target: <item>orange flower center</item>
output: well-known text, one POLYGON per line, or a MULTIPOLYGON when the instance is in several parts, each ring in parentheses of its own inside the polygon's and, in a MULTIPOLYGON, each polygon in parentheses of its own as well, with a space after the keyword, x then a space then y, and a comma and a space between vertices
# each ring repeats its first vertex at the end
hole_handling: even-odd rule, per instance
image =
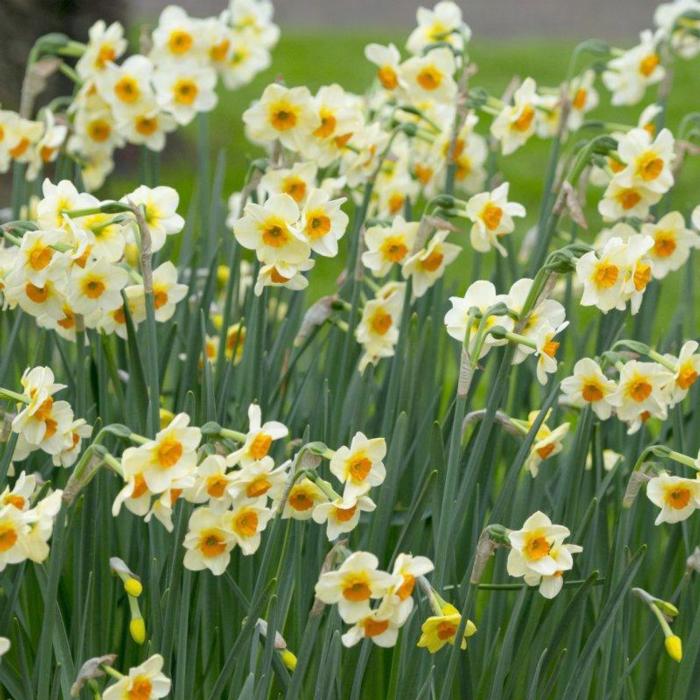
POLYGON ((270 110, 270 121, 273 127, 278 131, 286 131, 294 128, 297 124, 297 110, 290 104, 285 102, 274 104, 270 110))
POLYGON ((169 49, 173 54, 182 55, 191 49, 193 42, 193 37, 189 32, 182 30, 175 30, 169 35, 168 44, 169 49))
POLYGON ((389 66, 381 66, 377 72, 377 76, 382 86, 388 90, 394 90, 398 85, 398 78, 394 69, 389 66))
POLYGON ((240 535, 246 537, 251 537, 256 534, 259 522, 258 517, 255 511, 246 509, 241 512, 234 520, 233 526, 235 531, 240 535))
POLYGON ((640 62, 639 67, 639 71, 643 76, 648 77, 652 74, 660 62, 660 58, 657 53, 653 53, 648 55, 640 62))
POLYGON ((433 249, 426 258, 420 261, 420 265, 426 272, 434 272, 441 267, 445 255, 439 250, 433 249))
POLYGON ((396 590, 396 594, 401 601, 405 600, 410 597, 414 589, 415 583, 415 578, 410 574, 403 574, 403 581, 400 587, 396 590))
POLYGON ((541 559, 548 555, 550 550, 550 545, 546 537, 542 535, 536 535, 528 538, 525 545, 525 554, 527 558, 533 561, 536 561, 541 559))
POLYGON ((322 108, 319 115, 321 119, 321 125, 312 133, 319 138, 328 138, 333 134, 336 128, 337 121, 333 113, 329 110, 322 108))
POLYGON ((535 110, 530 104, 524 106, 519 117, 518 117, 513 124, 513 128, 517 131, 522 132, 528 131, 531 126, 535 116, 535 110))
POLYGON ((226 543, 224 538, 218 530, 214 529, 209 529, 202 531, 199 541, 199 548, 204 556, 210 558, 220 556, 226 549, 226 543))
POLYGON ((142 474, 140 473, 135 476, 133 489, 132 491, 131 498, 136 499, 141 497, 147 492, 148 488, 145 480, 142 474))
POLYGON ((392 325, 392 316, 381 309, 378 309, 372 316, 370 323, 372 330, 379 335, 383 335, 388 332, 392 325))
POLYGON ((354 506, 345 509, 341 508, 335 508, 335 517, 337 521, 342 522, 347 522, 352 519, 356 512, 358 506, 354 506))
POLYGON ((106 286, 102 278, 93 276, 87 276, 83 281, 82 286, 82 290, 86 297, 94 300, 100 298, 106 290, 106 286))
POLYGON ((582 388, 582 396, 585 401, 592 402, 596 402, 602 400, 604 396, 601 386, 595 381, 590 380, 584 384, 582 388))
POLYGON ((499 226, 503 216, 503 210, 498 206, 492 203, 488 203, 481 213, 481 217, 485 225, 489 231, 494 231, 499 226))
POLYGON ((265 494, 271 488, 271 484, 269 480, 263 477, 258 477, 247 486, 246 491, 246 495, 250 498, 257 498, 265 494))
POLYGON ((0 524, 0 552, 5 552, 14 546, 18 538, 18 534, 12 525, 8 524, 0 524))
POLYGON ((29 281, 25 286, 25 293, 29 299, 36 303, 43 303, 49 298, 49 289, 47 285, 42 288, 36 286, 29 281))
POLYGON ((177 103, 189 106, 193 104, 197 97, 199 89, 194 80, 187 78, 178 79, 173 87, 174 98, 177 103))
POLYGON ((626 189, 617 194, 617 199, 624 210, 629 210, 633 208, 641 201, 641 197, 638 192, 633 189, 626 189))
POLYGON ((30 266, 36 271, 46 268, 51 261, 53 256, 53 249, 49 247, 38 244, 30 251, 28 261, 30 266))
POLYGON ((690 501, 691 495, 690 489, 678 486, 680 487, 674 487, 666 491, 666 502, 671 508, 679 510, 685 508, 690 501))
POLYGON ((655 256, 661 258, 666 258, 671 256, 676 250, 677 246, 675 234, 671 231, 656 231, 653 251, 655 256))
POLYGON ((646 181, 652 181, 658 178, 662 171, 664 166, 664 160, 649 152, 640 162, 638 168, 638 172, 641 178, 646 181))
POLYGON ((596 286, 606 289, 610 288, 616 284, 619 274, 619 270, 616 265, 602 261, 595 266, 594 279, 596 286))
POLYGON ((635 267, 634 277, 633 275, 635 289, 638 291, 642 291, 648 284, 652 277, 651 265, 641 262, 635 267))
POLYGON ((255 437, 251 443, 249 449, 249 453, 252 458, 256 460, 260 460, 268 454, 272 441, 272 436, 264 432, 260 432, 255 437))
POLYGON ((158 129, 158 121, 156 117, 149 117, 141 116, 136 118, 135 126, 135 130, 140 134, 144 136, 150 136, 158 129))
POLYGON ((557 351, 560 345, 560 343, 552 340, 548 340, 544 345, 542 349, 543 353, 551 357, 555 357, 557 351))
POLYGON ((369 599, 371 595, 371 591, 366 577, 362 574, 348 576, 344 584, 342 592, 344 598, 353 602, 361 602, 369 599))
POLYGON ((387 630, 389 624, 389 620, 377 620, 370 618, 366 618, 362 624, 364 631, 366 637, 374 637, 380 635, 387 630))
POLYGON ((303 488, 293 489, 293 490, 289 497, 289 504, 294 510, 301 511, 306 511, 313 507, 314 501, 310 496, 303 488))
POLYGON ((381 251, 384 257, 389 260, 396 263, 401 262, 408 253, 408 249, 406 245, 404 236, 400 235, 388 236, 383 242, 381 246, 381 251))
POLYGON ((112 130, 110 124, 105 120, 97 119, 90 122, 87 129, 89 135, 92 140, 99 143, 104 142, 109 139, 112 130))
POLYGON ((137 81, 133 78, 129 76, 124 76, 117 81, 114 86, 114 91, 118 99, 123 102, 130 103, 134 103, 139 99, 141 92, 137 81))
POLYGON ((438 637, 441 641, 451 640, 455 635, 457 631, 457 625, 451 622, 443 621, 438 624, 436 629, 436 633, 438 637))
POLYGON ((221 498, 224 494, 228 485, 228 481, 221 473, 208 477, 207 482, 207 491, 208 495, 214 498, 221 498))
POLYGON ((430 65, 423 68, 416 77, 418 83, 425 91, 432 91, 437 89, 442 84, 443 78, 443 74, 434 66, 430 65))
POLYGON ((307 236, 313 240, 320 238, 328 234, 331 229, 331 219, 321 210, 308 213, 305 227, 307 236))
POLYGON ((183 453, 183 447, 180 441, 173 437, 167 437, 159 444, 157 451, 157 458, 159 466, 166 469, 174 466, 180 459, 183 453))
POLYGON ((371 470, 372 466, 371 460, 362 452, 356 455, 350 459, 347 465, 347 471, 351 480, 357 483, 364 481, 371 470))
POLYGON ((538 449, 537 452, 541 459, 544 460, 548 458, 551 455, 555 448, 555 443, 550 443, 538 449))
POLYGON ((278 248, 282 247, 288 243, 290 239, 290 235, 287 229, 286 223, 279 217, 271 217, 266 220, 262 230, 262 239, 265 244, 271 247, 278 248))
POLYGON ((640 403, 647 399, 652 394, 652 385, 644 379, 639 378, 630 383, 627 393, 633 400, 640 403))
POLYGON ((689 362, 682 366, 676 379, 676 383, 679 388, 686 390, 690 388, 694 384, 698 377, 698 373, 692 363, 689 362))

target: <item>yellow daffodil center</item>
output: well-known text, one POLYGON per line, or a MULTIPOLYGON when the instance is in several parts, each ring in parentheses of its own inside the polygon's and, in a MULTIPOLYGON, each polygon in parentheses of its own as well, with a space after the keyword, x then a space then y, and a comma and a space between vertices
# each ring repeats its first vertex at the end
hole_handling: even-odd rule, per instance
POLYGON ((665 503, 670 507, 677 510, 683 509, 689 504, 691 497, 691 492, 689 488, 676 485, 673 485, 666 488, 664 495, 665 503))
POLYGON ((357 506, 353 506, 349 508, 335 508, 334 513, 335 519, 340 522, 347 522, 352 519, 355 514, 357 510, 357 506))
POLYGON ((576 93, 572 101, 572 105, 574 109, 581 111, 585 106, 587 98, 587 91, 583 88, 579 88, 576 93))
POLYGON ((3 502, 6 505, 12 505, 19 510, 23 509, 26 502, 24 498, 16 494, 9 493, 4 497, 3 502))
POLYGON ((326 108, 322 108, 319 113, 319 116, 321 120, 321 125, 312 133, 319 138, 328 138, 333 134, 336 128, 337 121, 332 111, 326 108))
POLYGON ((167 437, 162 440, 157 449, 156 457, 159 466, 166 469, 174 466, 180 459, 183 453, 183 447, 180 441, 173 437, 167 437))
POLYGON ((390 235, 381 243, 381 251, 384 258, 392 262, 401 262, 408 253, 408 248, 406 244, 405 237, 402 235, 390 235))
POLYGON ((29 252, 28 261, 31 268, 36 271, 41 270, 48 266, 53 256, 53 249, 40 243, 36 243, 29 252))
POLYGON ((144 136, 149 136, 156 132, 158 125, 158 121, 156 117, 140 116, 136 118, 134 129, 140 134, 144 136))
POLYGON ((452 639, 455 635, 457 631, 457 625, 449 621, 445 620, 437 624, 436 633, 437 637, 442 641, 446 641, 452 639))
POLYGON ((427 272, 435 272, 441 266, 444 259, 444 254, 437 248, 431 251, 425 258, 420 261, 420 266, 427 272))
POLYGON ((370 320, 370 326, 375 333, 379 335, 384 335, 388 332, 392 325, 392 317, 384 310, 380 308, 375 311, 370 320))
POLYGON ((114 84, 114 93, 120 101, 127 103, 135 103, 139 98, 141 93, 138 82, 137 80, 130 76, 123 76, 114 84))
POLYGON ((195 81, 189 78, 181 78, 174 83, 173 90, 174 99, 177 103, 188 106, 193 104, 197 97, 199 90, 195 81))
POLYGON ((675 233, 669 230, 667 231, 658 231, 655 233, 654 240, 653 252, 656 257, 663 258, 670 257, 676 250, 677 246, 675 233))
POLYGON ((249 484, 246 489, 246 495, 250 498, 257 498, 265 494, 271 487, 269 480, 264 477, 258 477, 249 484))
POLYGON ((301 512, 306 511, 313 507, 314 503, 314 499, 307 489, 303 486, 295 486, 289 496, 289 504, 293 509, 301 512))
POLYGON ((432 91, 437 89, 442 84, 443 76, 440 70, 435 65, 428 65, 421 69, 419 73, 417 74, 416 79, 419 85, 426 91, 432 91))
POLYGON ((501 222, 503 215, 503 209, 490 201, 484 208, 481 213, 481 218, 484 224, 489 231, 493 231, 497 229, 501 222))
POLYGON ((605 289, 608 289, 615 285, 618 279, 619 273, 619 268, 614 264, 604 261, 600 261, 595 267, 593 275, 593 280, 597 287, 605 289))
POLYGON ((676 380, 676 384, 683 390, 687 390, 694 384, 698 377, 698 373, 693 365, 692 361, 688 361, 682 365, 678 373, 676 380))
POLYGON ((648 77, 652 74, 660 62, 660 58, 658 54, 654 53, 648 55, 640 62, 639 67, 639 71, 643 76, 648 77))
POLYGON ((168 41, 168 49, 174 54, 181 55, 189 51, 193 44, 193 37, 189 32, 182 30, 175 30, 171 32, 168 41))
POLYGON ((306 225, 305 230, 308 237, 313 240, 320 238, 328 234, 331 229, 331 221, 322 208, 308 213, 306 219, 306 225))
POLYGON ((636 291, 642 291, 648 284, 652 277, 651 265, 641 262, 636 265, 633 277, 634 284, 636 291))
POLYGON ((0 552, 4 552, 12 548, 18 539, 18 535, 14 527, 11 523, 7 522, 5 523, 0 523, 0 552))
POLYGON ((346 471, 347 475, 353 482, 358 483, 364 481, 370 472, 372 467, 372 462, 366 455, 364 452, 359 452, 350 459, 347 464, 346 471))
POLYGON ((633 401, 640 403, 646 400, 652 394, 652 386, 646 378, 642 377, 633 378, 628 384, 626 393, 633 401))
POLYGON ((596 402, 602 400, 604 396, 602 386, 596 378, 589 378, 584 381, 582 388, 582 396, 585 401, 592 402, 596 402))
POLYGON ((199 540, 199 548, 203 555, 208 558, 216 557, 222 554, 226 549, 226 543, 224 538, 218 530, 214 529, 206 529, 201 532, 199 540))
POLYGON ((286 131, 292 129, 297 125, 298 117, 298 108, 290 103, 282 101, 272 105, 269 110, 269 120, 272 126, 278 131, 286 131))
POLYGON ((635 207, 641 200, 640 194, 635 189, 628 188, 620 191, 616 196, 616 198, 622 208, 627 211, 635 207))
POLYGON ((524 548, 524 553, 527 559, 533 561, 537 561, 548 555, 550 550, 550 544, 544 534, 541 530, 536 530, 527 535, 524 548))
POLYGON ((235 517, 233 523, 233 529, 240 535, 244 537, 251 537, 256 534, 258 526, 258 517, 255 511, 251 509, 245 509, 235 517))
POLYGON ((206 487, 208 495, 214 498, 221 498, 224 494, 228 485, 228 481, 223 474, 215 474, 207 478, 206 487))
POLYGON ((524 106, 518 118, 513 123, 513 129, 520 132, 528 131, 531 126, 535 116, 535 109, 529 104, 524 106))
POLYGON ((107 63, 114 61, 116 54, 114 47, 110 44, 103 44, 100 48, 94 62, 94 66, 99 69, 103 69, 107 63))
POLYGON ((342 594, 345 599, 354 602, 361 602, 369 599, 371 595, 371 591, 368 577, 365 572, 356 572, 345 576, 342 583, 342 594))
POLYGON ((288 243, 290 239, 290 235, 285 222, 280 217, 272 216, 267 219, 263 225, 261 234, 263 242, 270 247, 278 248, 282 247, 288 243))
POLYGON ((141 675, 135 677, 127 694, 128 700, 150 700, 152 692, 152 684, 149 678, 141 675))
POLYGON ((92 140, 99 143, 103 143, 109 139, 112 130, 110 124, 105 120, 101 119, 97 119, 90 122, 87 128, 88 134, 92 140))
POLYGON ((638 174, 644 181, 652 181, 658 178, 662 171, 664 166, 664 161, 653 152, 648 152, 639 159, 637 169, 638 174))
POLYGON ((560 345, 560 343, 553 340, 549 340, 543 345, 542 352, 551 358, 555 357, 557 351, 560 345))
POLYGON ((90 299, 98 299, 103 295, 106 289, 106 285, 103 278, 101 276, 93 275, 88 275, 82 279, 81 289, 84 295, 90 299))
POLYGON ((398 78, 394 69, 391 66, 385 65, 378 68, 377 75, 378 79, 383 87, 388 90, 394 90, 398 84, 398 78))
POLYGON ((362 623, 364 631, 366 637, 374 637, 380 635, 387 630, 389 624, 389 620, 377 620, 370 618, 366 618, 362 623))
POLYGON ((410 597, 413 591, 415 584, 415 578, 411 574, 403 573, 403 582, 396 591, 396 595, 403 601, 410 597))
POLYGON ((268 454, 272 441, 272 436, 263 432, 259 432, 251 442, 248 451, 251 457, 256 460, 261 460, 268 454))

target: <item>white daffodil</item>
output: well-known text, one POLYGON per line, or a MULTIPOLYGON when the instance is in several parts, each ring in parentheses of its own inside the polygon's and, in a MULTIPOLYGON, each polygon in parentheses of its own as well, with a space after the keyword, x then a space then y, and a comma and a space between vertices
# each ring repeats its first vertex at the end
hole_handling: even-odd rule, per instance
POLYGON ((147 57, 140 55, 132 55, 122 64, 118 66, 113 63, 108 64, 104 74, 96 84, 102 97, 112 108, 116 115, 141 110, 146 103, 153 99, 154 95, 151 83, 154 68, 153 64, 147 57))
POLYGON ((155 654, 138 666, 129 669, 128 674, 106 689, 102 696, 104 700, 124 700, 128 698, 148 700, 166 697, 170 693, 171 681, 162 672, 164 660, 161 655, 155 654))
POLYGON ((89 39, 84 52, 76 64, 76 70, 79 76, 86 81, 92 79, 99 80, 111 63, 115 63, 127 49, 127 41, 124 36, 124 29, 120 22, 113 22, 109 26, 102 20, 98 20, 89 28, 88 35, 89 39))
POLYGON ((513 96, 513 103, 505 106, 495 118, 491 126, 491 135, 500 142, 502 154, 507 155, 517 150, 534 134, 536 127, 536 110, 540 102, 535 81, 528 77, 516 91, 513 96))
POLYGON ((408 222, 401 216, 396 216, 389 227, 379 225, 370 227, 365 232, 364 239, 367 249, 362 255, 362 264, 376 275, 382 277, 387 275, 393 265, 403 263, 411 253, 419 226, 419 222, 408 222))
POLYGON ((377 505, 366 495, 354 496, 345 495, 332 501, 321 503, 315 506, 312 515, 313 520, 319 524, 327 523, 327 536, 329 541, 333 541, 341 535, 353 531, 359 522, 361 512, 373 512, 377 505))
POLYGON ((567 400, 571 405, 581 407, 588 405, 601 420, 607 420, 612 412, 612 407, 607 398, 616 391, 617 386, 616 382, 605 375, 597 362, 590 358, 581 358, 574 366, 572 376, 565 378, 561 383, 561 387, 567 400))
POLYGON ((402 265, 402 277, 412 279, 412 292, 414 298, 420 298, 443 276, 446 266, 453 262, 461 251, 461 247, 446 241, 449 231, 437 231, 426 246, 407 258, 402 265))
POLYGON ((662 129, 654 139, 646 129, 637 128, 631 130, 618 141, 618 154, 627 167, 615 177, 624 185, 632 186, 638 185, 657 193, 665 193, 673 186, 674 180, 672 169, 675 142, 672 133, 667 129, 662 129))
POLYGON ((389 648, 395 646, 398 636, 398 630, 406 619, 401 617, 401 612, 390 599, 384 599, 378 608, 371 610, 369 614, 356 621, 354 625, 341 637, 342 642, 345 647, 352 647, 364 639, 369 639, 379 647, 389 648))
MULTIPOLYGON (((445 316, 444 321, 449 335, 460 342, 464 342, 469 331, 468 345, 470 352, 474 350, 479 328, 482 322, 481 317, 492 307, 499 304, 507 304, 509 296, 502 294, 497 294, 494 285, 490 282, 481 280, 473 283, 468 289, 463 297, 449 297, 452 307, 445 316)), ((494 326, 499 326, 508 331, 513 329, 513 319, 506 315, 490 316, 483 322, 485 331, 494 326)), ((479 357, 485 356, 491 347, 507 343, 507 339, 497 339, 490 335, 485 334, 479 357)))
POLYGON ((378 569, 378 561, 376 556, 367 552, 353 552, 336 571, 322 573, 315 587, 316 596, 326 604, 338 604, 338 611, 342 619, 349 624, 353 624, 370 614, 370 600, 380 598, 387 594, 395 580, 393 575, 378 569))
POLYGON ((471 38, 471 29, 463 22, 461 9, 456 3, 449 0, 440 0, 431 10, 423 7, 418 8, 416 15, 417 21, 417 26, 411 33, 407 41, 406 47, 412 54, 420 54, 429 45, 441 42, 448 42, 456 51, 461 52, 465 44, 471 38))
POLYGON ((295 483, 290 491, 283 509, 282 518, 284 519, 291 518, 297 520, 307 520, 312 518, 314 508, 320 503, 328 501, 328 497, 324 493, 315 483, 308 478, 304 477, 295 483))
POLYGON ((635 420, 641 413, 647 413, 652 416, 664 419, 667 414, 667 399, 664 389, 672 378, 671 372, 657 363, 632 360, 624 364, 621 370, 616 391, 609 395, 608 402, 615 407, 618 417, 624 421, 635 420))
POLYGON ((453 77, 456 69, 455 59, 452 50, 446 47, 439 47, 431 50, 423 55, 410 58, 400 65, 399 71, 401 85, 411 102, 421 102, 428 99, 440 103, 450 103, 457 93, 457 85, 453 77))
POLYGON ((156 71, 153 77, 153 82, 156 93, 156 100, 161 109, 170 113, 179 125, 188 125, 198 113, 209 112, 214 108, 218 100, 215 90, 216 84, 216 74, 213 69, 189 62, 165 67, 156 71))
POLYGON ((465 210, 466 217, 473 222, 470 234, 470 241, 475 250, 482 252, 487 252, 492 248, 497 249, 501 255, 508 255, 506 250, 499 241, 500 238, 512 232, 515 226, 512 217, 524 217, 526 213, 525 208, 520 204, 508 201, 509 183, 505 182, 491 192, 486 192, 475 195, 468 200, 465 210))
POLYGON ((647 496, 652 503, 661 509, 655 521, 655 526, 664 522, 674 523, 686 520, 700 505, 700 481, 696 479, 691 479, 674 476, 664 473, 653 478, 647 483, 646 490, 647 496))
POLYGON ((283 261, 292 265, 300 263, 309 258, 310 246, 297 227, 299 219, 299 209, 293 198, 285 193, 271 196, 263 205, 248 203, 245 208, 243 217, 234 222, 234 233, 238 241, 243 247, 254 250, 259 260, 265 264, 272 265, 283 261))
POLYGON ((380 485, 386 477, 386 471, 383 461, 387 451, 386 442, 384 437, 369 439, 361 432, 357 432, 353 437, 349 447, 343 446, 336 450, 330 460, 330 469, 334 476, 345 485, 344 496, 350 498, 359 496, 368 492, 372 487, 380 485))
POLYGON ((321 256, 334 257, 338 254, 338 240, 345 234, 349 219, 341 207, 345 202, 346 198, 331 199, 330 195, 323 189, 313 189, 310 193, 305 205, 301 213, 300 230, 306 237, 312 250, 321 256))
POLYGON ((562 564, 568 563, 567 569, 570 569, 573 563, 570 554, 567 558, 567 550, 559 549, 560 555, 557 560, 551 554, 552 548, 558 548, 569 535, 570 531, 565 526, 553 524, 548 516, 538 511, 526 519, 521 530, 508 532, 508 536, 511 546, 507 562, 507 570, 509 575, 520 578, 526 574, 533 574, 543 576, 551 576, 562 569, 562 564))
POLYGON ((561 567, 553 575, 542 575, 531 573, 525 573, 523 579, 528 586, 538 586, 540 594, 547 599, 553 599, 561 590, 563 586, 563 574, 573 566, 573 554, 579 553, 584 550, 581 546, 573 544, 556 544, 550 548, 549 556, 557 562, 561 567))
POLYGON ((244 112, 243 119, 246 129, 246 134, 251 141, 263 145, 268 145, 277 140, 284 146, 292 150, 298 150, 298 144, 307 134, 320 126, 320 119, 314 108, 312 95, 306 87, 287 88, 274 82, 265 89, 260 99, 244 112))
POLYGON ((647 223, 642 225, 641 232, 652 238, 653 244, 648 254, 651 262, 653 275, 655 279, 662 279, 670 272, 680 269, 687 262, 691 249, 700 247, 700 237, 693 231, 687 228, 685 219, 681 213, 676 210, 665 215, 655 223, 647 223))
POLYGON ((400 86, 400 63, 401 57, 399 51, 394 44, 389 44, 385 46, 380 44, 370 43, 364 48, 364 54, 368 61, 376 65, 377 69, 376 75, 379 82, 384 89, 388 91, 394 91, 400 86))
POLYGON ((269 196, 283 194, 289 195, 300 208, 304 206, 309 195, 316 186, 318 166, 312 161, 300 161, 287 168, 269 169, 262 177, 260 181, 260 188, 269 196))
POLYGON ((193 511, 188 524, 188 530, 183 543, 186 550, 183 563, 186 569, 197 571, 207 568, 215 575, 222 575, 230 562, 230 554, 236 543, 233 533, 228 526, 228 514, 224 511, 215 510, 205 507, 199 507, 193 511))
POLYGON ((251 404, 248 409, 249 429, 242 446, 227 457, 227 464, 231 466, 239 464, 243 467, 261 460, 267 456, 273 441, 286 437, 289 431, 286 426, 277 421, 267 421, 263 424, 260 406, 256 404, 251 404))
POLYGON ((151 238, 151 252, 156 252, 162 248, 168 235, 179 233, 184 228, 184 220, 177 212, 179 201, 179 196, 176 190, 167 186, 159 186, 152 188, 141 186, 120 200, 128 204, 143 207, 145 223, 151 238))

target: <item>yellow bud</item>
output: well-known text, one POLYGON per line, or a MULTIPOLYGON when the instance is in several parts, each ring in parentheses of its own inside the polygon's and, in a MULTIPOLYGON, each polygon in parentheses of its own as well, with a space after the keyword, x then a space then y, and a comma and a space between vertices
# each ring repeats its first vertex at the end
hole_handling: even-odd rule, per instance
POLYGON ((165 428, 169 423, 173 420, 174 416, 173 412, 172 412, 167 409, 161 408, 159 409, 160 425, 161 429, 165 428))
POLYGON ((124 252, 126 260, 132 267, 138 268, 139 260, 139 250, 138 246, 134 243, 127 243, 124 252))
POLYGON ((127 593, 128 594, 133 597, 138 597, 141 595, 143 588, 141 582, 136 579, 132 577, 128 577, 124 583, 124 588, 127 593))
POLYGON ((212 322, 214 326, 217 330, 220 330, 223 324, 223 318, 222 314, 214 314, 211 318, 212 322))
POLYGON ((297 665, 297 658, 292 652, 285 648, 280 654, 283 663, 290 671, 294 671, 297 665))
POLYGON ((682 639, 676 635, 671 635, 665 638, 665 647, 668 654, 675 662, 680 662, 682 658, 682 639))
POLYGON ((137 644, 141 645, 145 642, 146 638, 146 632, 145 623, 143 618, 135 618, 131 620, 129 627, 130 633, 132 638, 137 644))
POLYGON ((217 281, 220 286, 224 286, 228 282, 230 274, 230 270, 228 266, 222 264, 217 267, 217 281))

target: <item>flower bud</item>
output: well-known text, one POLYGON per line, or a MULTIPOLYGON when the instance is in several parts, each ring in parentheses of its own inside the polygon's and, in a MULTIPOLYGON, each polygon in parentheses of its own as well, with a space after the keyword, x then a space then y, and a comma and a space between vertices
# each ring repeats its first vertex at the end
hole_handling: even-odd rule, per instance
POLYGON ((297 658, 289 649, 285 649, 280 652, 280 657, 282 662, 286 668, 293 672, 296 668, 297 664, 297 658))
POLYGON ((676 635, 671 635, 665 638, 665 647, 668 654, 675 662, 680 662, 682 658, 682 643, 681 638, 676 635))
POLYGON ((129 628, 131 637, 137 644, 142 645, 146 639, 146 627, 143 618, 139 617, 140 618, 134 618, 130 621, 129 628))
POLYGON ((124 582, 124 589, 128 595, 135 597, 139 597, 143 591, 143 587, 140 581, 132 577, 128 577, 124 582))

